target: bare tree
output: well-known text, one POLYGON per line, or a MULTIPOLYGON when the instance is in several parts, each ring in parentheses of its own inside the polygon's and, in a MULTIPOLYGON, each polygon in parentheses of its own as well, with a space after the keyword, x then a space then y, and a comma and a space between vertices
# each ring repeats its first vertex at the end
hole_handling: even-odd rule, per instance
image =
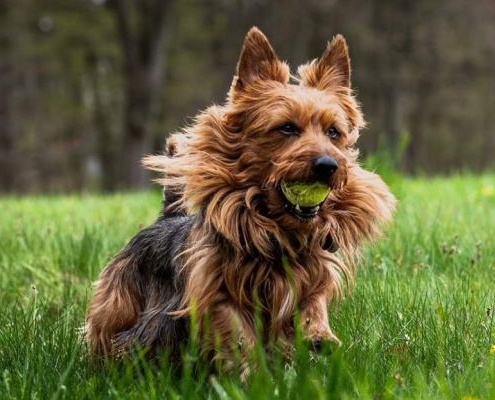
MULTIPOLYGON (((14 186, 14 182, 12 172, 14 169, 14 164, 15 158, 13 153, 14 149, 14 138, 12 129, 11 108, 13 77, 13 66, 10 59, 10 52, 12 45, 12 40, 11 32, 7 29, 0 31, 0 171, 4 172, 0 174, 0 191, 10 191, 14 186)), ((6 24, 9 18, 9 2, 5 0, 0 0, 0 23, 6 24)))
POLYGON ((173 5, 171 0, 110 0, 107 5, 113 11, 116 19, 123 57, 123 72, 125 88, 124 132, 122 154, 122 182, 124 186, 137 188, 144 187, 147 182, 147 176, 145 172, 140 166, 140 161, 143 155, 150 151, 152 147, 152 134, 151 129, 155 113, 156 102, 162 86, 165 60, 165 45, 170 35, 171 27, 171 9, 173 5))

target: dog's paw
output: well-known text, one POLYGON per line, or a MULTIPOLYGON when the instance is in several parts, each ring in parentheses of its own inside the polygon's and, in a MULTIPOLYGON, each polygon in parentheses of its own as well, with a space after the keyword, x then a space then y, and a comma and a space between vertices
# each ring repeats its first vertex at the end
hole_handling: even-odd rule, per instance
POLYGON ((311 337, 304 339, 304 344, 305 342, 307 348, 312 352, 320 354, 330 354, 332 353, 341 346, 341 342, 333 333, 325 335, 315 335, 311 337))

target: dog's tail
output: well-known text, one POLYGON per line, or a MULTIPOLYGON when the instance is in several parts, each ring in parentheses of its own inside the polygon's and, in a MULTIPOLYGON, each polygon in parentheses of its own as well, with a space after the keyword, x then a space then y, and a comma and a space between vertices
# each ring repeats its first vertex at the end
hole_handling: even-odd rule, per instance
MULTIPOLYGON (((184 209, 180 206, 182 195, 182 191, 175 188, 167 187, 163 186, 163 198, 162 202, 163 206, 162 212, 162 216, 166 218, 171 217, 182 216, 186 215, 184 209)), ((183 134, 177 133, 172 135, 167 139, 166 144, 165 153, 170 157, 174 157, 183 144, 183 134)))

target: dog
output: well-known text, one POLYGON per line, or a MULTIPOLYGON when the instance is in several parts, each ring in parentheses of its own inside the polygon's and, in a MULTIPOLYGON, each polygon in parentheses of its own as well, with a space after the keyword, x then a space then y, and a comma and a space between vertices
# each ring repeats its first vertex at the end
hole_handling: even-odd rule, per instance
POLYGON ((380 237, 382 226, 391 220, 396 200, 379 176, 359 166, 356 142, 365 122, 360 107, 351 90, 351 71, 347 44, 343 36, 337 35, 328 44, 321 57, 298 67, 297 73, 292 76, 287 64, 279 59, 265 35, 254 26, 246 35, 234 77, 224 105, 211 106, 197 116, 194 123, 170 137, 166 154, 145 157, 143 163, 149 170, 159 171, 166 194, 163 210, 155 223, 139 232, 120 253, 115 256, 101 273, 86 318, 85 337, 93 354, 105 357, 119 357, 141 347, 151 359, 165 352, 174 365, 180 365, 181 350, 193 336, 197 338, 201 359, 220 371, 231 370, 238 364, 242 375, 249 371, 249 354, 259 342, 266 349, 291 347, 297 331, 316 348, 327 341, 340 342, 329 326, 328 306, 354 279, 356 261, 362 244, 380 237), (191 332, 192 319, 196 330, 191 332), (308 190, 310 195, 298 192, 308 190))

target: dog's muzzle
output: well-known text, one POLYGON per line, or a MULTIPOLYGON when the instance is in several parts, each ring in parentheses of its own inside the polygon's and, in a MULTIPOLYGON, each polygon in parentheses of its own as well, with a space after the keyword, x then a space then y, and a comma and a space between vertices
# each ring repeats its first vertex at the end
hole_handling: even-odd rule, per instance
POLYGON ((313 160, 312 168, 312 172, 314 179, 322 182, 327 183, 331 180, 338 168, 338 164, 336 160, 329 156, 320 156, 313 160))

